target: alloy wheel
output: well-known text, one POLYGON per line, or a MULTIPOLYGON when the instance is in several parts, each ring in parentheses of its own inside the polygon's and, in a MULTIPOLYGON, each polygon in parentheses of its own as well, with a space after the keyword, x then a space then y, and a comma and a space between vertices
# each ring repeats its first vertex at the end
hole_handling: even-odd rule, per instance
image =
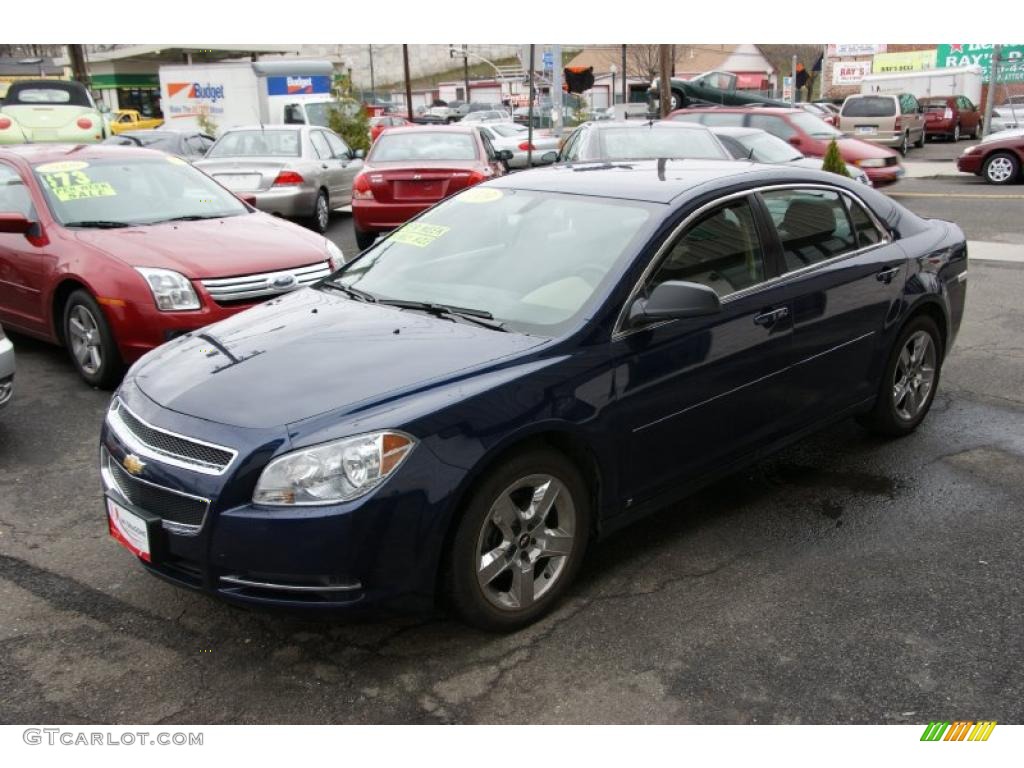
POLYGON ((317 222, 321 231, 325 231, 329 224, 330 211, 327 199, 323 194, 320 194, 317 199, 316 206, 316 212, 317 222))
POLYGON ((500 493, 490 508, 478 537, 477 548, 477 582, 488 602, 504 611, 518 611, 527 609, 551 590, 563 575, 573 549, 577 522, 576 508, 570 492, 563 482, 549 474, 533 474, 517 480, 500 493))
POLYGON ((920 330, 910 336, 901 351, 894 374, 892 392, 893 403, 897 416, 905 421, 913 421, 926 406, 933 387, 936 367, 936 352, 931 335, 927 331, 920 330))
POLYGON ((1014 170, 1012 161, 1008 158, 1003 156, 997 156, 989 161, 986 170, 986 174, 990 181, 997 183, 1003 183, 1009 180, 1013 174, 1014 170))
POLYGON ((70 339, 72 352, 83 371, 89 375, 94 375, 101 369, 103 362, 102 340, 97 320, 86 306, 79 304, 71 309, 68 321, 68 332, 70 339))

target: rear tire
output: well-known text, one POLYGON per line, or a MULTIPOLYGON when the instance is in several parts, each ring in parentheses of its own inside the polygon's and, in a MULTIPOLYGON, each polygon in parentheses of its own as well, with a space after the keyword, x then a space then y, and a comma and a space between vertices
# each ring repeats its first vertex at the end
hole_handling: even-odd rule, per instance
POLYGON ((378 237, 378 233, 374 232, 366 232, 356 228, 355 231, 355 237, 358 249, 361 252, 372 246, 378 237))
POLYGON ((940 333, 934 321, 926 315, 922 314, 911 319, 901 331, 891 351, 880 385, 876 401, 871 411, 857 419, 863 426, 874 433, 890 437, 902 437, 914 431, 924 419, 929 411, 939 384, 943 355, 940 333))
POLYGON ((533 623, 557 604, 575 578, 582 563, 589 538, 591 511, 587 485, 574 464, 561 454, 547 447, 524 450, 505 459, 488 473, 470 497, 457 528, 446 566, 446 586, 454 609, 465 622, 486 631, 512 631, 533 623))
POLYGON ((1020 173, 1020 163, 1014 155, 1006 152, 1000 152, 992 155, 984 162, 982 173, 986 181, 993 184, 1000 185, 1013 183, 1018 177, 1020 173))
POLYGON ((329 226, 330 220, 330 209, 329 198, 326 190, 320 189, 314 204, 313 210, 308 222, 308 227, 319 234, 325 234, 329 226))
POLYGON ((906 157, 909 151, 910 146, 909 139, 909 132, 905 132, 903 135, 901 144, 898 149, 898 150, 903 157, 906 157))
POLYGON ((100 306, 86 290, 78 289, 69 296, 63 311, 63 329, 65 344, 74 365, 81 377, 91 386, 103 389, 111 389, 119 382, 123 374, 124 366, 113 334, 100 306))

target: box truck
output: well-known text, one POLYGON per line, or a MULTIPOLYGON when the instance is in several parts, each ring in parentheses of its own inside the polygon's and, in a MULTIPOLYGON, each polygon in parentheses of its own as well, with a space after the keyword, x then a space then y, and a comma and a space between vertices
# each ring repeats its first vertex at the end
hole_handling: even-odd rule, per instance
POLYGON ((327 125, 329 108, 334 102, 331 92, 333 66, 327 61, 280 59, 267 61, 161 66, 159 70, 161 106, 167 128, 198 130, 201 115, 219 132, 238 125, 296 123, 327 125))
POLYGON ((919 99, 931 96, 947 96, 960 95, 965 96, 975 104, 979 104, 981 100, 982 78, 982 68, 976 65, 955 68, 942 68, 913 72, 865 75, 861 82, 861 94, 884 93, 910 93, 919 99))

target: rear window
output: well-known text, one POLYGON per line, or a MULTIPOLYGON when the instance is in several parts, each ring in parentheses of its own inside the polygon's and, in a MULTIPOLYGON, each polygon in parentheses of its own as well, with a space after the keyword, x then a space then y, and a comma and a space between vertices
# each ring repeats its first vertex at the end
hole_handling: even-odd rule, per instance
POLYGON ((32 84, 27 83, 21 84, 16 82, 11 85, 3 102, 4 106, 23 105, 71 105, 83 107, 92 107, 84 87, 77 83, 32 84))
POLYGON ((417 130, 417 131, 398 133, 386 132, 379 137, 368 158, 369 162, 436 161, 471 161, 477 159, 477 145, 472 135, 467 133, 446 133, 417 130))
POLYGON ((896 115, 896 99, 891 97, 883 97, 868 96, 848 99, 844 104, 841 115, 848 117, 887 117, 896 115))
POLYGON ((207 155, 208 158, 223 157, 300 157, 300 132, 296 130, 240 130, 228 132, 220 138, 207 155))
POLYGON ((628 160, 663 158, 732 159, 710 132, 705 130, 680 128, 675 129, 644 126, 635 128, 615 128, 600 131, 602 157, 610 159, 628 160))

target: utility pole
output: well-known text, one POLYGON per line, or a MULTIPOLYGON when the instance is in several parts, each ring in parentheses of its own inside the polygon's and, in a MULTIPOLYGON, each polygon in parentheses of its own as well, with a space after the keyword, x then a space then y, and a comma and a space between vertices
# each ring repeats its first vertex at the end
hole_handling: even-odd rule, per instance
POLYGON ((370 91, 376 103, 377 98, 375 90, 374 64, 373 61, 373 48, 372 44, 368 44, 369 62, 370 91))
POLYGON ((792 75, 791 86, 791 107, 795 107, 797 99, 797 68, 798 58, 795 53, 792 57, 791 77, 792 75))
POLYGON ((407 118, 411 123, 413 120, 413 111, 410 72, 408 52, 408 45, 403 44, 402 48, 403 54, 403 59, 405 86, 405 91, 407 103, 407 118))
POLYGON ((560 45, 552 45, 552 52, 552 106, 554 113, 554 120, 552 128, 554 136, 558 137, 562 136, 563 118, 563 73, 562 50, 560 45))
POLYGON ((1001 44, 994 44, 991 59, 989 85, 986 100, 983 121, 983 136, 987 136, 991 131, 990 127, 998 78, 1001 53, 1001 44))
POLYGON ((670 82, 672 66, 670 61, 671 55, 671 46, 663 44, 659 46, 659 96, 660 118, 666 118, 671 110, 671 86, 670 82))
POLYGON ((90 81, 87 69, 84 50, 84 46, 79 44, 68 44, 66 45, 74 79, 80 82, 88 88, 90 88, 90 81))
POLYGON ((469 70, 468 63, 468 46, 464 44, 462 54, 463 60, 465 96, 464 101, 468 103, 471 103, 470 92, 469 70))
POLYGON ((624 105, 628 103, 628 85, 627 62, 627 48, 626 44, 623 44, 621 53, 622 63, 622 102, 624 105))
POLYGON ((528 129, 527 169, 532 168, 533 136, 533 120, 534 110, 535 88, 534 74, 535 66, 535 45, 530 43, 529 52, 529 71, 528 75, 529 83, 528 129))

